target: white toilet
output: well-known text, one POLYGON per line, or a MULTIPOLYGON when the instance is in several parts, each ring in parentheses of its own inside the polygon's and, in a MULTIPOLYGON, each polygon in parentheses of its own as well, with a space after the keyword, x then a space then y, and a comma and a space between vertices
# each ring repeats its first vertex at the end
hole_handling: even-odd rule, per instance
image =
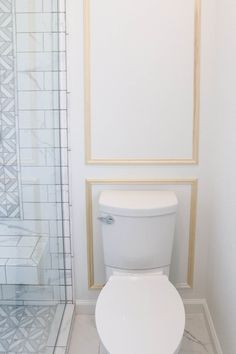
POLYGON ((174 236, 176 213, 178 203, 175 193, 168 191, 114 191, 102 191, 99 201, 100 219, 102 223, 102 233, 107 282, 100 294, 97 302, 95 315, 97 330, 104 348, 104 353, 115 354, 175 354, 179 352, 185 325, 185 313, 183 303, 180 296, 175 288, 168 279, 174 236))

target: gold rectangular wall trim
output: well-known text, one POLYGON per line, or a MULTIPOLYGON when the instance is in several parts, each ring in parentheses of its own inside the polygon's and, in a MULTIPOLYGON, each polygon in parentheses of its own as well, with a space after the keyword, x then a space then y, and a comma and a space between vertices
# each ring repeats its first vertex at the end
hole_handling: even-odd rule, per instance
POLYGON ((181 289, 189 288, 193 288, 194 265, 195 247, 196 218, 197 206, 197 194, 198 180, 194 178, 190 178, 186 179, 134 179, 136 180, 128 179, 90 179, 86 180, 86 206, 87 228, 87 246, 88 268, 88 283, 89 289, 94 290, 101 290, 104 284, 96 284, 94 277, 94 261, 93 238, 93 218, 92 195, 92 187, 95 185, 156 185, 191 185, 191 196, 190 217, 189 240, 188 268, 187 283, 177 284, 176 286, 181 289))
POLYGON ((87 164, 91 164, 112 165, 116 164, 121 165, 140 165, 138 164, 147 165, 178 165, 176 164, 187 165, 198 164, 199 156, 199 127, 200 105, 200 55, 201 33, 201 0, 195 0, 194 17, 194 59, 193 68, 194 72, 193 93, 193 120, 192 143, 192 158, 168 158, 170 159, 162 158, 137 158, 133 159, 115 158, 113 159, 93 158, 92 154, 91 113, 91 81, 90 34, 90 0, 84 0, 84 85, 85 127, 85 160, 87 164))

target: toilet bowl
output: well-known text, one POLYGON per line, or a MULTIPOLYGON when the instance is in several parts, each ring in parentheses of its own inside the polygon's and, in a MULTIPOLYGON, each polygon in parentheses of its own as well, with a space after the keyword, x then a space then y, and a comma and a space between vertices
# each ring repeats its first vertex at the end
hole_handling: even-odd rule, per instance
POLYGON ((183 303, 180 296, 175 288, 165 275, 155 274, 140 274, 112 275, 103 289, 100 294, 97 303, 95 316, 97 329, 102 343, 108 354, 175 354, 179 352, 185 325, 185 313, 183 303))
POLYGON ((168 279, 170 268, 173 248, 178 201, 175 193, 171 191, 144 191, 108 190, 101 193, 99 199, 99 219, 101 223, 101 232, 103 244, 104 264, 107 283, 99 295, 96 307, 96 323, 101 342, 106 351, 99 354, 177 354, 183 337, 185 321, 185 315, 183 303, 177 291, 168 279))

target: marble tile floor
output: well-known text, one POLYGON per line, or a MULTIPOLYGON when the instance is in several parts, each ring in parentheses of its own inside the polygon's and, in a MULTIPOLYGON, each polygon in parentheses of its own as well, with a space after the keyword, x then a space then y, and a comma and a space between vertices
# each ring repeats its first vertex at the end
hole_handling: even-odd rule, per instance
MULTIPOLYGON (((186 327, 181 349, 179 354, 215 354, 203 313, 192 313, 186 315, 186 327)), ((71 342, 69 350, 69 354, 103 354, 100 344, 98 335, 96 329, 95 325, 94 316, 88 315, 77 315, 75 319, 74 326, 72 333, 71 342)))
MULTIPOLYGON (((58 306, 27 306, 5 305, 0 305, 0 354, 14 354, 18 353, 27 354, 32 353, 49 354, 48 342, 52 339, 52 331, 55 320, 60 321, 61 317, 58 317, 58 306)), ((61 310, 59 312, 63 313, 61 310)))

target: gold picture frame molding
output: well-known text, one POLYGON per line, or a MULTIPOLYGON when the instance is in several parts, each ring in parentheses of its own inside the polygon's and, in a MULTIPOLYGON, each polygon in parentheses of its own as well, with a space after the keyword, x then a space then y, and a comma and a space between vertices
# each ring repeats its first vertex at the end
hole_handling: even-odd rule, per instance
POLYGON ((189 164, 189 165, 198 164, 199 158, 199 127, 200 105, 200 55, 201 33, 201 0, 195 0, 194 19, 194 65, 193 102, 193 111, 192 154, 192 158, 178 158, 170 159, 160 158, 156 159, 152 158, 138 159, 127 159, 121 158, 111 159, 93 158, 92 155, 91 121, 91 85, 90 38, 90 0, 84 0, 84 101, 85 113, 84 111, 85 119, 85 160, 87 164, 96 164, 111 165, 118 164, 122 165, 129 164, 141 164, 145 165, 158 164, 166 165, 189 164))
POLYGON ((197 198, 198 180, 195 178, 190 178, 186 179, 134 179, 136 180, 128 179, 86 179, 86 207, 87 229, 87 248, 88 270, 88 286, 90 290, 101 290, 104 285, 95 283, 94 272, 94 259, 93 236, 93 218, 92 195, 92 187, 95 185, 147 185, 191 185, 190 219, 188 254, 188 264, 187 283, 176 284, 176 287, 180 289, 193 288, 194 276, 195 243, 196 225, 197 202, 197 198))

